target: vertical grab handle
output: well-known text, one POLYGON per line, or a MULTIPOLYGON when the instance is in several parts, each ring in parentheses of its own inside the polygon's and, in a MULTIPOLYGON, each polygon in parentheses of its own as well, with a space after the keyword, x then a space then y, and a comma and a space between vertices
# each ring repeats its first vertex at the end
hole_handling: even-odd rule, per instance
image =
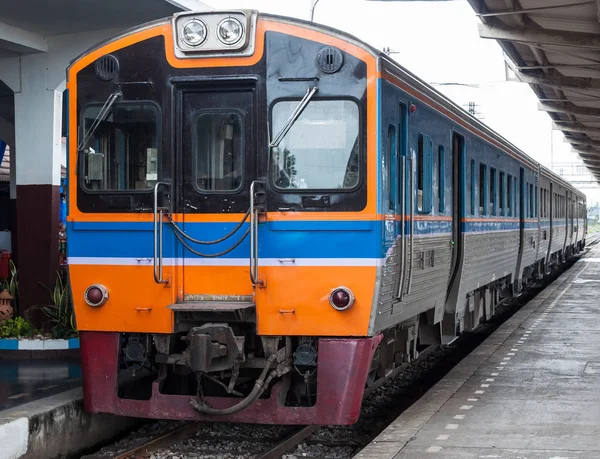
POLYGON ((404 286, 406 261, 405 225, 406 197, 406 157, 401 155, 401 186, 400 188, 401 192, 400 196, 401 204, 401 209, 400 232, 401 236, 400 243, 400 274, 396 298, 397 297, 401 302, 404 294, 404 286))
POLYGON ((414 206, 415 202, 414 189, 414 161, 413 154, 411 154, 411 158, 409 159, 410 167, 409 169, 410 173, 409 198, 410 200, 410 226, 409 243, 410 247, 409 262, 408 286, 407 287, 406 293, 410 294, 412 282, 413 273, 414 237, 414 206))
POLYGON ((170 186, 170 183, 164 182, 156 182, 154 189, 154 198, 153 213, 154 220, 153 259, 153 269, 154 279, 157 284, 167 284, 169 281, 163 278, 163 216, 164 209, 158 207, 158 191, 161 186, 170 186))
POLYGON ((253 286, 260 286, 264 285, 264 282, 258 278, 258 211, 255 204, 256 185, 261 181, 253 181, 250 186, 250 261, 250 278, 253 286))

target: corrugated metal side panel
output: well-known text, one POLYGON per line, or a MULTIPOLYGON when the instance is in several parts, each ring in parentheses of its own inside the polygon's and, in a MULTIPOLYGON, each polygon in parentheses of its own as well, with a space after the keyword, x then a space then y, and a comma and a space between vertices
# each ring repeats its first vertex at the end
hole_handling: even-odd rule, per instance
POLYGON ((477 234, 467 234, 465 238, 465 248, 463 268, 463 273, 461 280, 459 302, 469 292, 509 275, 514 274, 516 268, 519 243, 519 230, 502 232, 477 234))
MULTIPOLYGON (((432 309, 438 304, 444 304, 449 278, 451 259, 451 238, 445 235, 419 238, 415 236, 414 240, 412 285, 410 295, 405 295, 403 303, 398 302, 395 296, 399 273, 399 265, 398 248, 399 238, 390 251, 383 270, 382 281, 375 322, 375 331, 381 330, 408 319, 422 312, 432 309)), ((409 262, 407 258, 407 275, 409 262)))

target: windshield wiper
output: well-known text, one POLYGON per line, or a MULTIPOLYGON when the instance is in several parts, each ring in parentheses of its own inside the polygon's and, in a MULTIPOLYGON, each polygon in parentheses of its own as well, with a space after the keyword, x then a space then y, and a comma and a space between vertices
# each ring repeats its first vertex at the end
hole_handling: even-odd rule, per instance
POLYGON ((281 142, 293 126, 302 113, 318 90, 317 85, 311 88, 309 87, 306 94, 295 109, 290 116, 288 120, 281 130, 274 139, 270 142, 269 147, 278 147, 281 142))
POLYGON ((122 93, 119 91, 115 91, 108 97, 89 129, 85 132, 82 140, 78 146, 78 151, 84 150, 83 149, 98 127, 101 122, 103 121, 110 111, 114 103, 118 98, 122 97, 122 93))

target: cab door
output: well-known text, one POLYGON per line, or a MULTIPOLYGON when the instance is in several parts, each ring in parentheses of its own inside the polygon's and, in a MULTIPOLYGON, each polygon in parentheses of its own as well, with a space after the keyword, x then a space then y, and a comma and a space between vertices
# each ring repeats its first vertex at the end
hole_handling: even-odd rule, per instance
POLYGON ((255 81, 219 82, 186 84, 178 90, 179 131, 178 160, 176 183, 176 211, 180 216, 179 231, 175 228, 182 270, 179 283, 180 301, 208 301, 249 298, 254 290, 249 276, 250 256, 250 190, 257 176, 255 109, 256 103, 255 81))

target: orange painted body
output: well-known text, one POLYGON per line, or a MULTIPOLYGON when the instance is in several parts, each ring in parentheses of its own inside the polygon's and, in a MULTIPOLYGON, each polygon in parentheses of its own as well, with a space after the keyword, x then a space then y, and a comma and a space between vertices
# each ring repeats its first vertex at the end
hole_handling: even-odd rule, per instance
MULTIPOLYGON (((214 295, 255 295, 258 334, 266 335, 366 336, 372 308, 377 266, 261 266, 258 276, 266 280, 266 288, 253 289, 249 277, 249 266, 185 266, 181 258, 175 264, 164 268, 165 277, 169 279, 168 286, 154 283, 152 263, 140 266, 70 264, 70 271, 78 328, 84 331, 103 331, 169 333, 174 332, 174 316, 168 305, 183 301, 185 294, 214 295), (350 288, 356 296, 356 302, 350 310, 341 312, 335 310, 329 305, 328 294, 340 284, 350 288), (83 299, 84 290, 93 283, 100 283, 109 289, 109 300, 103 307, 91 308, 83 299)), ((175 68, 197 68, 243 66, 253 65, 263 57, 265 31, 275 31, 335 46, 363 60, 367 66, 367 164, 365 177, 367 182, 367 203, 362 212, 273 212, 266 215, 266 221, 318 220, 323 221, 374 221, 383 219, 383 215, 377 215, 376 103, 377 59, 365 49, 334 36, 299 26, 258 18, 255 54, 248 57, 179 59, 174 55, 172 25, 168 23, 157 25, 117 39, 85 55, 71 66, 68 76, 70 123, 70 132, 77 133, 77 73, 95 62, 99 57, 153 37, 164 36, 167 62, 175 68)), ((79 222, 152 222, 152 213, 139 214, 127 213, 83 213, 77 206, 77 186, 70 186, 68 222, 75 225, 79 222)), ((185 222, 239 222, 242 214, 185 214, 185 222)), ((77 136, 69 136, 70 165, 77 164, 77 136)), ((69 183, 77 183, 76 167, 70 166, 69 183)), ((172 217, 175 222, 183 222, 183 215, 175 213, 172 217)))

